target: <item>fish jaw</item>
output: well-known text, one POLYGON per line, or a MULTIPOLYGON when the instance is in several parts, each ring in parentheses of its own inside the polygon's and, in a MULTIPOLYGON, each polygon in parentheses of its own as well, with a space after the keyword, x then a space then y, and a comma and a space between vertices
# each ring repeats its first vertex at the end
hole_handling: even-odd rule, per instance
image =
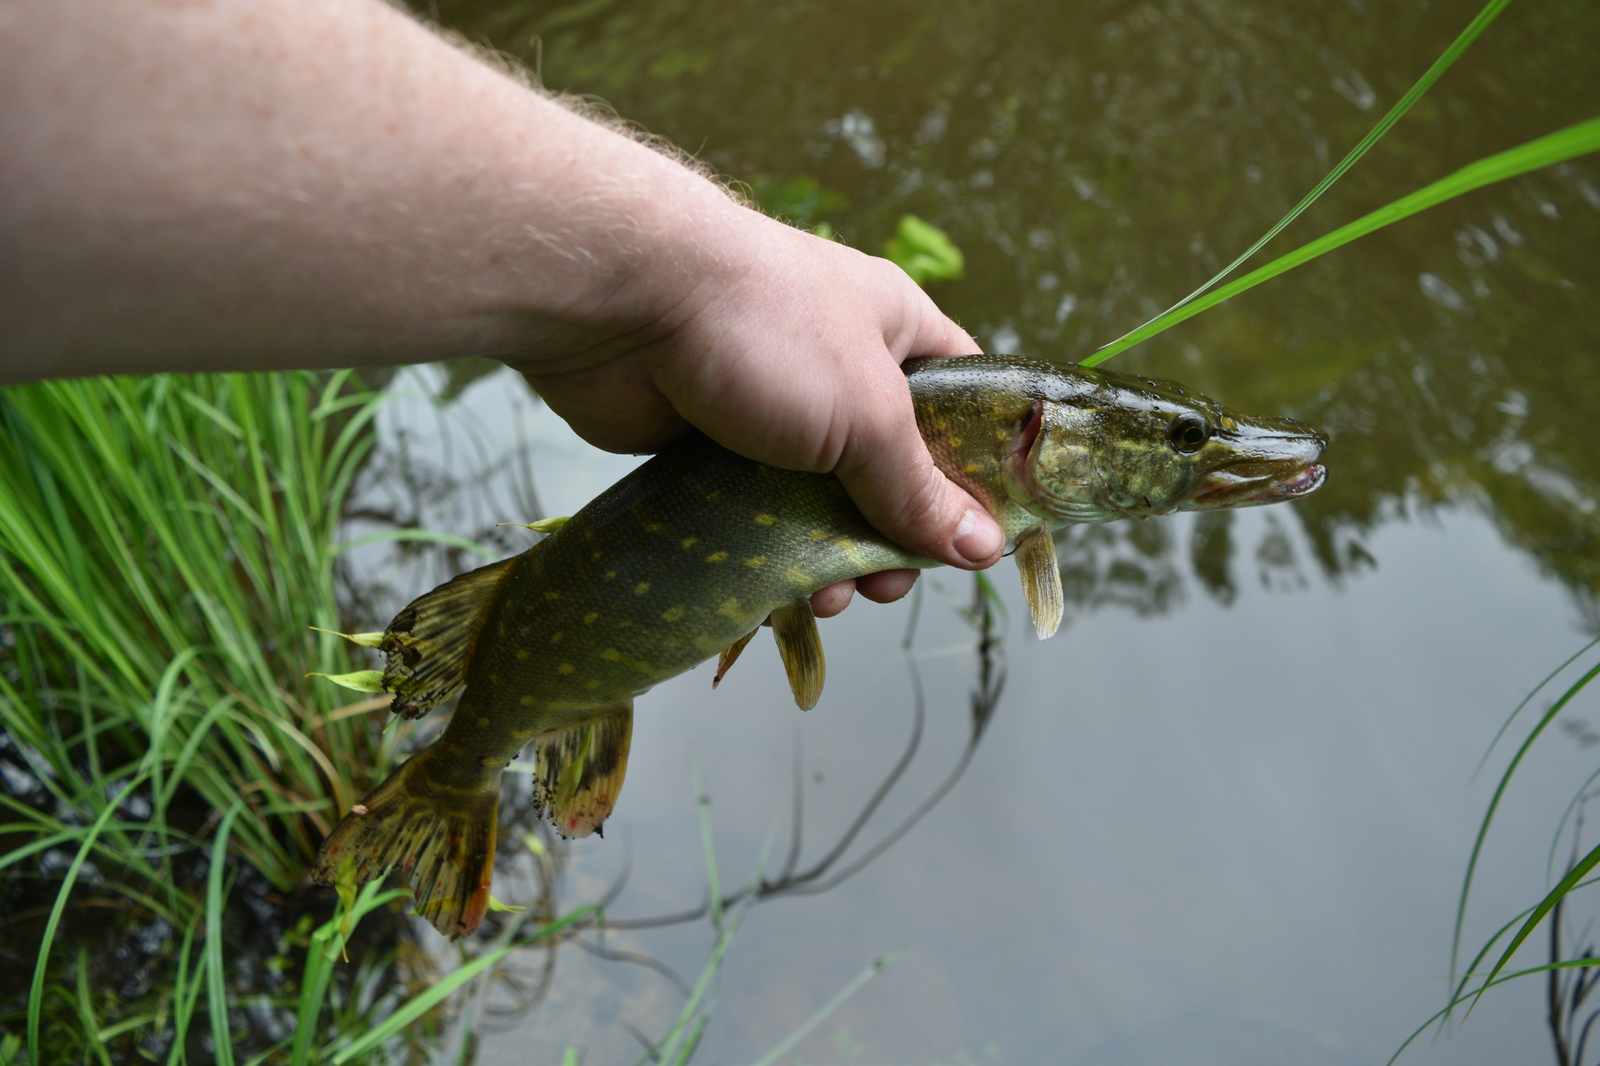
POLYGON ((1198 466, 1180 510, 1211 511, 1275 503, 1304 497, 1318 490, 1326 482, 1327 468, 1318 462, 1327 439, 1309 426, 1289 418, 1262 416, 1245 417, 1226 411, 1217 433, 1206 449, 1212 453, 1198 466))

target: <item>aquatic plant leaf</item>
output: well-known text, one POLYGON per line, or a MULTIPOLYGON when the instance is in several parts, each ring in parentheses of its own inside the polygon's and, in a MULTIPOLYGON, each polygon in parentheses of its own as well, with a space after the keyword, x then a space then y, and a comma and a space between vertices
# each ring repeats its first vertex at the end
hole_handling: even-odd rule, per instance
POLYGON ((930 281, 952 280, 961 278, 964 273, 964 255, 944 231, 913 215, 905 214, 899 221, 895 236, 884 245, 885 256, 899 266, 920 286, 930 281))
MULTIPOLYGON (((1508 4, 1511 0, 1491 0, 1480 13, 1412 87, 1354 148, 1296 205, 1244 252, 1191 293, 1145 325, 1149 325, 1193 301, 1218 283, 1263 247, 1318 199, 1364 155, 1412 106, 1476 39, 1508 4)), ((1111 343, 1118 344, 1132 333, 1111 343)))
POLYGON ((504 522, 496 524, 501 527, 512 526, 529 529, 538 532, 547 534, 556 532, 570 520, 570 516, 545 518, 531 523, 504 522))
MULTIPOLYGON (((353 634, 347 634, 311 625, 310 630, 334 635, 361 646, 371 648, 378 648, 381 644, 384 634, 380 632, 353 634)), ((314 676, 329 676, 327 675, 310 675, 314 676)))
POLYGON ((351 690, 380 694, 386 691, 383 687, 383 672, 378 670, 362 670, 344 674, 334 675, 313 672, 305 675, 309 677, 319 677, 351 690))
POLYGON ((1081 361, 1081 365, 1092 367, 1194 315, 1293 268, 1389 224, 1483 186, 1600 150, 1600 116, 1478 161, 1295 250, 1225 286, 1166 313, 1081 361))
POLYGON ((491 912, 514 913, 520 913, 527 910, 527 906, 505 904, 491 894, 488 898, 488 904, 487 909, 491 912))

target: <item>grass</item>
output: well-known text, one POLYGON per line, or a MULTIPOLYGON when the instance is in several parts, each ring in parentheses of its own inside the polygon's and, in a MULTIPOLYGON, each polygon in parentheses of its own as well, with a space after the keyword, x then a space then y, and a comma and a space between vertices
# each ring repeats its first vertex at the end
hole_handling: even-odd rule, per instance
POLYGON ((234 1040, 223 961, 223 900, 241 877, 271 893, 294 893, 330 819, 388 766, 399 736, 382 737, 366 703, 348 706, 305 674, 346 660, 342 641, 306 627, 340 628, 334 591, 342 504, 370 447, 377 398, 348 373, 125 378, 44 383, 0 391, 0 762, 5 764, 0 852, 10 906, 8 936, 40 934, 21 1020, 8 994, 5 1023, 23 1020, 24 1039, 10 1061, 130 1061, 136 1053, 182 1063, 195 1053, 191 1020, 203 1006, 217 1061, 227 1063, 234 1040), (90 978, 96 957, 114 949, 89 915, 94 907, 145 925, 157 942, 146 961, 164 976, 156 991, 131 997, 90 978), (26 924, 40 899, 51 900, 42 927, 26 924))
MULTIPOLYGON (((1590 876, 1600 864, 1600 846, 1578 854, 1579 827, 1574 827, 1574 854, 1564 873, 1544 897, 1503 924, 1482 945, 1465 967, 1460 967, 1462 934, 1473 881, 1482 857, 1484 845, 1504 797, 1535 742, 1600 673, 1599 637, 1575 652, 1533 688, 1511 713, 1492 741, 1484 762, 1523 710, 1553 682, 1576 667, 1578 674, 1535 722, 1502 773, 1482 819, 1463 878, 1451 950, 1452 985, 1446 1006, 1416 1029, 1389 1061, 1394 1062, 1414 1041, 1436 1023, 1443 1023, 1460 1007, 1471 1008, 1489 990, 1519 979, 1544 974, 1551 982, 1550 1022, 1559 1055, 1570 1034, 1559 1031, 1578 1013, 1593 986, 1594 958, 1587 950, 1575 958, 1560 958, 1561 910, 1574 892, 1600 883, 1600 878, 1590 876), (1551 960, 1543 965, 1507 970, 1512 958, 1546 920, 1550 922, 1551 960), (1566 971, 1576 971, 1577 983, 1569 988, 1562 982, 1566 971)), ((1581 784, 1556 828, 1551 845, 1551 867, 1569 823, 1576 823, 1600 773, 1599 769, 1581 784)))
MULTIPOLYGON (((368 884, 345 916, 316 921, 309 913, 279 937, 295 979, 244 978, 228 936, 234 909, 263 894, 298 895, 313 848, 340 812, 391 764, 405 731, 379 732, 373 700, 343 705, 335 689, 306 680, 307 673, 349 671, 335 594, 342 508, 373 441, 371 425, 379 400, 352 375, 286 374, 102 379, 32 385, 0 391, 0 804, 0 870, 6 871, 7 932, 39 944, 23 988, 0 985, 0 1063, 167 1061, 346 1063, 397 1059, 442 1034, 442 1009, 458 991, 470 999, 510 952, 602 921, 597 904, 524 930, 524 917, 509 920, 493 943, 421 992, 392 977, 397 955, 357 945, 354 967, 335 965, 351 936, 366 935, 405 895, 368 884), (103 911, 150 934, 151 988, 129 992, 94 979, 107 949, 103 911)), ((1093 356, 1093 364, 1231 296, 1357 237, 1484 184, 1600 149, 1600 118, 1542 137, 1464 168, 1228 285, 1191 298, 1093 356)), ((689 1062, 705 1031, 721 961, 746 909, 769 888, 760 875, 724 909, 709 827, 704 830, 715 945, 679 1020, 649 1053, 655 1061, 689 1062)), ((1550 893, 1491 937, 1454 990, 1452 1008, 1521 975, 1593 965, 1582 958, 1506 973, 1513 952, 1600 863, 1599 848, 1577 859, 1550 893)), ((1506 5, 1496 0, 1343 163, 1229 271, 1265 244, 1374 144, 1506 5)), ((879 958, 766 1058, 774 1062, 885 963, 879 958)), ((1594 667, 1543 717, 1502 779, 1496 803, 1531 743, 1600 667, 1594 667)))

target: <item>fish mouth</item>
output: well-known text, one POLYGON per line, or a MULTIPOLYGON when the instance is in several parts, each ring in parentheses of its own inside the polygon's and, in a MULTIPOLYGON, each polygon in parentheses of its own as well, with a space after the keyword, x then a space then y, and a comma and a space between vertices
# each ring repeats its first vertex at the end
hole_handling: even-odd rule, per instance
POLYGON ((1197 491, 1193 492, 1183 509, 1190 510, 1218 510, 1237 507, 1269 504, 1306 496, 1318 490, 1326 482, 1327 470, 1322 464, 1313 463, 1305 466, 1297 464, 1289 469, 1263 475, 1236 468, 1226 468, 1204 475, 1197 491))
POLYGON ((1303 497, 1320 489, 1327 479, 1327 468, 1318 461, 1327 439, 1304 425, 1288 418, 1260 418, 1250 421, 1236 420, 1230 430, 1213 441, 1226 447, 1229 453, 1212 469, 1198 474, 1183 510, 1212 510, 1269 504, 1303 497))

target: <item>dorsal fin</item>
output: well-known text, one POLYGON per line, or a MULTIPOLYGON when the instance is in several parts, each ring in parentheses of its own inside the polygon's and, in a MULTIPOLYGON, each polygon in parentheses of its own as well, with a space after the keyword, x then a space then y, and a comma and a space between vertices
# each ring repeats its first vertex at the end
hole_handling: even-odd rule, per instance
POLYGON ((418 718, 443 701, 465 682, 466 671, 482 625, 520 555, 462 574, 413 601, 391 621, 379 646, 386 656, 382 689, 396 695, 390 710, 405 718, 418 718))
POLYGON ((1023 589, 1038 639, 1046 639, 1056 632, 1063 616, 1064 600, 1059 564, 1053 539, 1048 529, 1041 523, 1026 530, 1016 540, 1015 559, 1021 576, 1023 589))
POLYGON ((770 617, 774 634, 797 705, 803 710, 812 709, 819 699, 825 682, 825 660, 814 614, 808 597, 802 597, 772 611, 770 617))
POLYGON ((631 700, 575 724, 537 734, 532 741, 536 751, 533 782, 535 802, 559 833, 566 838, 581 838, 600 831, 615 804, 625 778, 631 738, 633 712, 631 700))

